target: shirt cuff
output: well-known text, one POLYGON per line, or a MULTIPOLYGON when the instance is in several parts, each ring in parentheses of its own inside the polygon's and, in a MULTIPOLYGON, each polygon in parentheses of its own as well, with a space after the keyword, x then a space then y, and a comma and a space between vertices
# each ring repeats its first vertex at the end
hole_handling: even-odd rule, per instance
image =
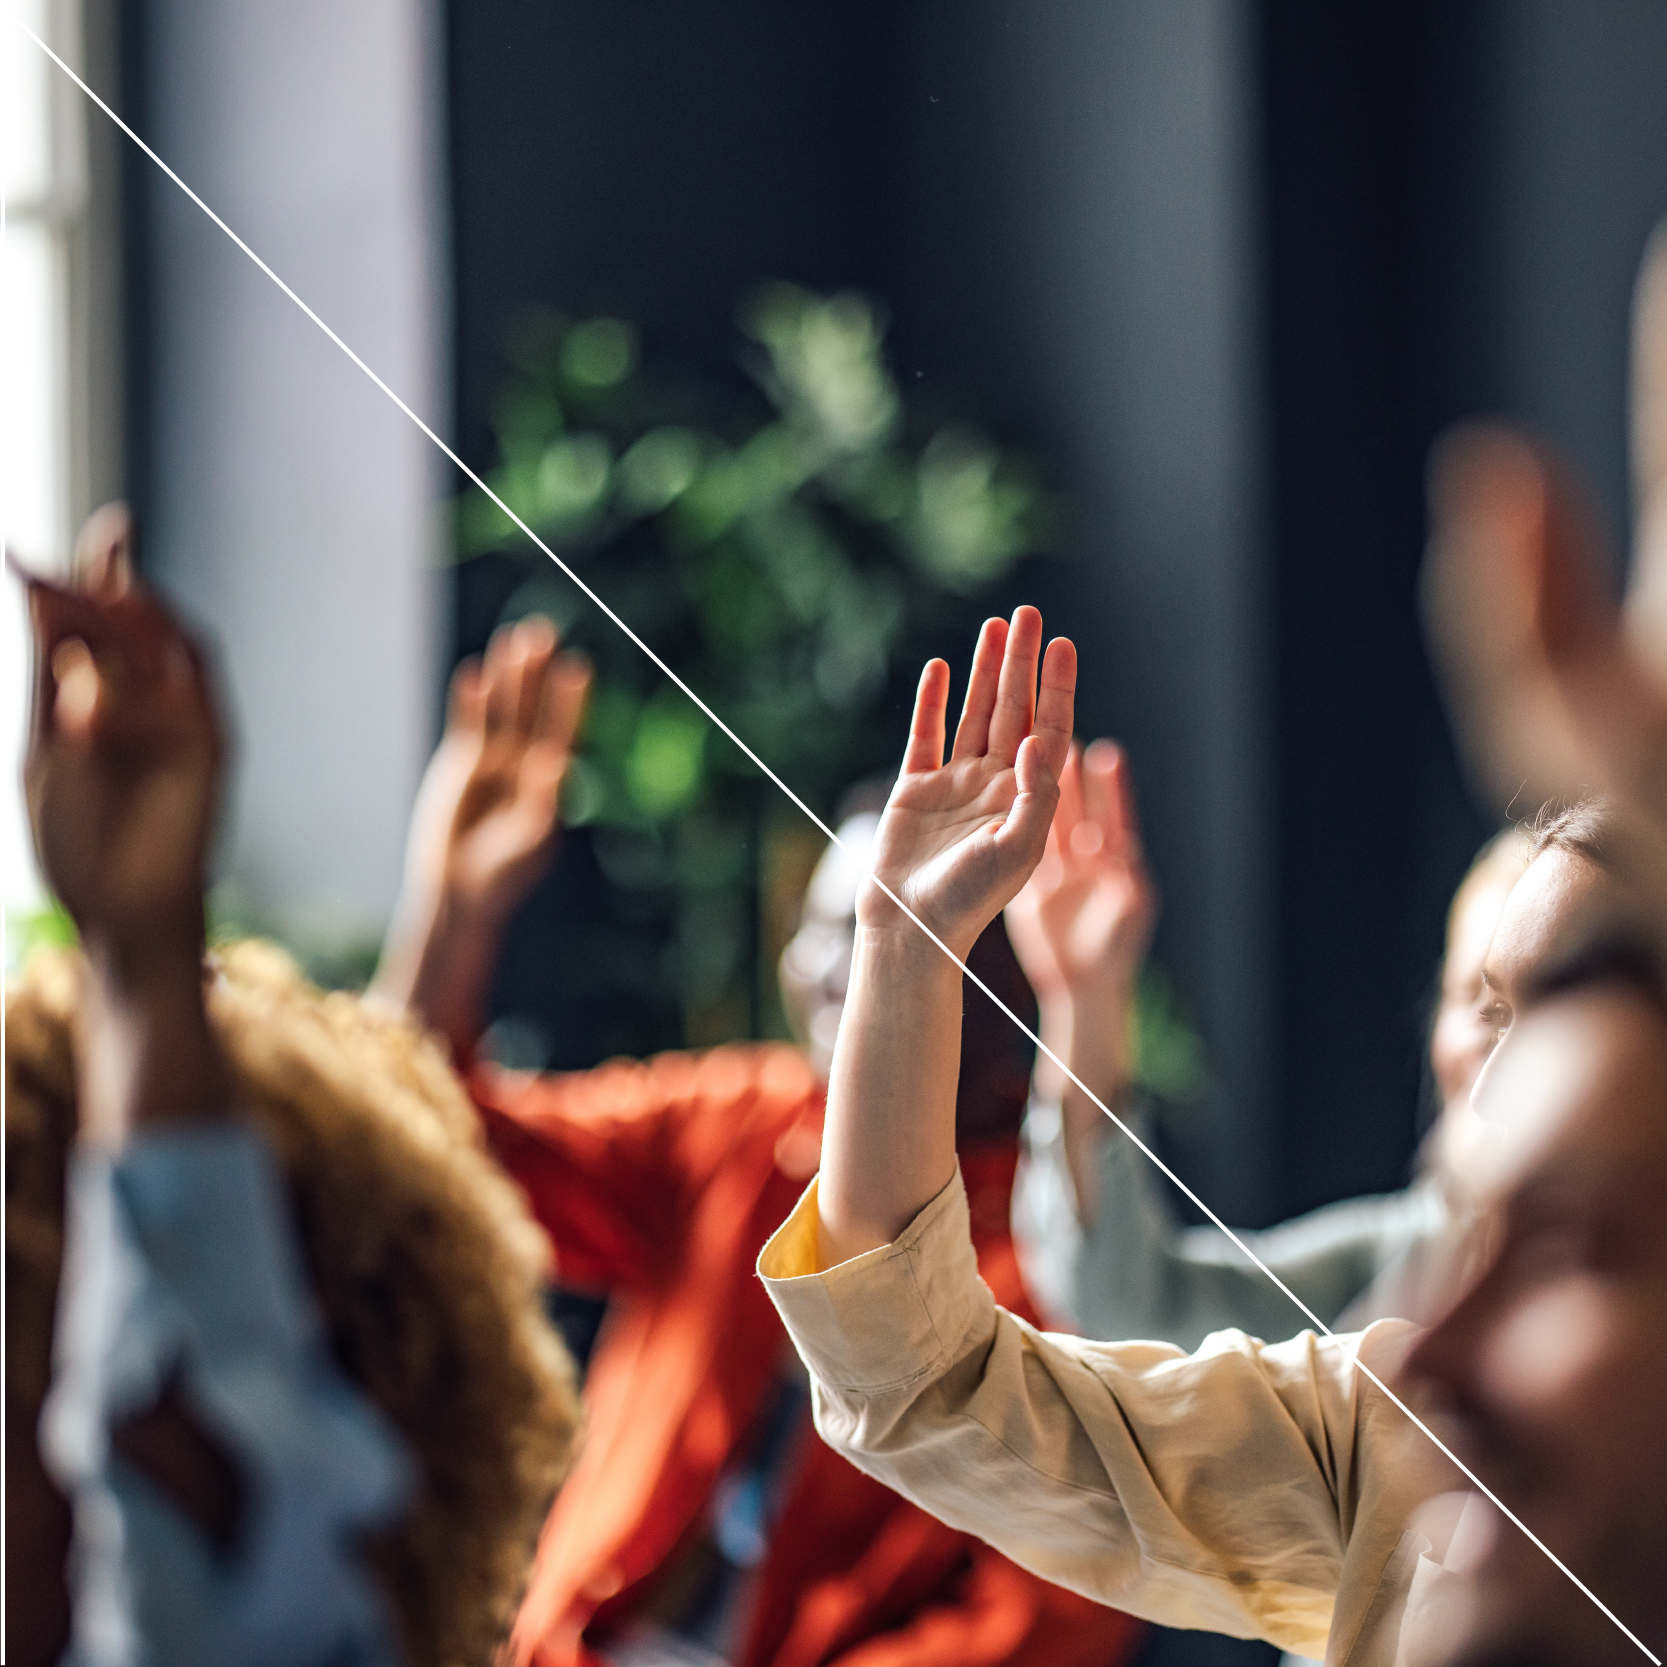
POLYGON ((829 1269, 817 1271, 818 1204, 815 1180, 759 1255, 758 1271, 798 1351, 815 1379, 830 1388, 868 1393, 899 1388, 943 1372, 993 1326, 994 1299, 978 1275, 964 1186, 958 1166, 954 1177, 894 1241, 829 1269))

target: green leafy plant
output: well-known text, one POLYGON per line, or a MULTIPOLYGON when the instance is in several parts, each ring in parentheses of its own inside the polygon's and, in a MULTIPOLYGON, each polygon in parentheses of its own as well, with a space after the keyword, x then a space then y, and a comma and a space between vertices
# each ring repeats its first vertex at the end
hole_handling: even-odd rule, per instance
MULTIPOLYGON (((309 979, 325 988, 359 990, 367 985, 375 969, 380 944, 360 936, 329 937, 313 932, 287 930, 275 920, 250 908, 231 888, 221 886, 210 895, 207 904, 207 936, 211 947, 253 936, 269 938, 287 948, 309 979)), ((74 921, 58 899, 48 896, 36 909, 14 912, 7 921, 8 974, 18 971, 38 951, 74 947, 80 942, 74 921)))
MULTIPOLYGON (((625 321, 532 310, 520 320, 507 347, 512 373, 497 405, 494 491, 613 606, 809 802, 826 814, 851 781, 894 767, 907 695, 927 652, 963 652, 984 595, 1023 557, 1052 547, 1058 508, 1030 465, 965 424, 933 422, 906 401, 883 356, 884 318, 867 299, 771 284, 751 295, 739 314, 752 396, 657 375, 641 364, 638 333, 625 321)), ((472 490, 458 502, 458 551, 463 558, 493 553, 523 558, 527 574, 503 614, 549 613, 598 665, 584 746, 568 786, 567 821, 591 827, 596 855, 628 918, 656 917, 674 953, 632 974, 647 996, 673 993, 697 1042, 770 1027, 772 923, 758 919, 757 899, 773 841, 794 842, 767 782, 706 717, 590 607, 488 496, 472 490)))

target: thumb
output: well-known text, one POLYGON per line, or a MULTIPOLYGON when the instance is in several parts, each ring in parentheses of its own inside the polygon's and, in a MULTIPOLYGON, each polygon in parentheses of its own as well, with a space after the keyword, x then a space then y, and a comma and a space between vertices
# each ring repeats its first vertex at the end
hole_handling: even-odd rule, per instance
POLYGON ((1047 765, 1047 754, 1038 736, 1030 735, 1021 744, 1014 763, 1019 791, 996 838, 1024 863, 1023 878, 1027 879, 1043 854, 1060 796, 1057 780, 1047 765))

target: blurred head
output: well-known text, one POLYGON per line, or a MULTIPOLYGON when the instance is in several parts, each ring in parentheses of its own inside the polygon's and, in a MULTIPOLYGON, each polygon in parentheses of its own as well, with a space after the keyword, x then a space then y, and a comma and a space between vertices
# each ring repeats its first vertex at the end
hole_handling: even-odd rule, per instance
POLYGON ((1619 905, 1621 895, 1606 861, 1610 814, 1603 802, 1593 800, 1540 818, 1533 831, 1491 844, 1471 873, 1479 886, 1469 902, 1470 877, 1455 900, 1450 933, 1450 961, 1444 970, 1442 1002, 1430 1053, 1443 1094, 1444 1115, 1439 1137, 1439 1158, 1445 1173, 1462 1181, 1468 1177, 1473 1145, 1485 1134, 1470 1103, 1473 1088, 1488 1059, 1513 1022, 1524 993, 1557 957, 1619 905), (1511 853, 1490 861, 1493 851, 1511 853))
POLYGON ((1601 921, 1618 911, 1623 900, 1611 866, 1612 812, 1602 800, 1588 800, 1541 819, 1530 836, 1530 860, 1504 901, 1480 968, 1483 998, 1479 1016, 1488 1038, 1487 1053, 1505 1036, 1544 973, 1577 942, 1591 940, 1601 921))
POLYGON ((837 841, 829 844, 815 867, 802 904, 799 927, 782 954, 779 967, 780 990, 787 1017, 819 1076, 826 1081, 848 988, 854 942, 856 897, 868 867, 879 816, 877 808, 848 816, 837 826, 837 841))
POLYGON ((1528 836, 1511 827, 1487 842, 1458 888, 1449 911, 1438 1003, 1430 1037, 1430 1064, 1442 1107, 1450 1108, 1466 1100, 1497 1036, 1485 1017, 1484 961, 1507 897, 1525 869, 1532 848, 1528 836))
MULTIPOLYGON (((830 843, 814 870, 803 904, 799 929, 782 954, 779 972, 784 1009, 818 1076, 827 1079, 848 987, 855 936, 856 895, 867 870, 880 814, 866 809, 847 817, 837 828, 839 843, 830 843)), ((1034 1044, 970 982, 964 993, 960 1075, 957 1094, 957 1134, 960 1139, 1015 1137, 1028 1097, 1034 1044)), ((968 957, 968 966, 1025 1024, 1035 1029, 1037 1005, 998 916, 979 938, 968 957)))
MULTIPOLYGON (((1601 935, 1586 949, 1564 947, 1533 976, 1512 985, 1513 1019, 1477 1084, 1474 1108, 1490 1134, 1474 1151, 1469 1176, 1479 1214, 1474 1266, 1455 1300, 1415 1347, 1408 1364, 1411 1388, 1459 1456, 1628 1626, 1658 1650, 1667 1639, 1667 1582, 1660 1577, 1667 1540, 1667 1177, 1667 1014, 1658 967, 1601 935)), ((1528 1667, 1635 1662, 1637 1649, 1486 1500, 1471 1499, 1446 1561, 1458 1578, 1442 1628, 1449 1667, 1528 1667)), ((1585 880, 1563 852, 1540 856, 1542 897, 1566 908, 1576 903, 1585 880)), ((1507 956, 1516 952, 1502 922, 1507 956)))

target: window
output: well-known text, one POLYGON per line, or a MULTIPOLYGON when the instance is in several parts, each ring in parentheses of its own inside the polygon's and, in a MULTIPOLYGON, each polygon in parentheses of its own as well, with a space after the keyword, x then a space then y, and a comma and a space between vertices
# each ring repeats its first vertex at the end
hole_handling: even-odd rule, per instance
MULTIPOLYGON (((0 512, 7 547, 33 568, 55 570, 67 556, 76 523, 96 502, 120 490, 118 330, 111 328, 120 311, 115 179, 120 154, 102 131, 94 155, 108 176, 99 192, 89 189, 89 113, 102 123, 76 87, 15 26, 20 20, 80 70, 88 41, 114 43, 114 7, 71 0, 8 0, 4 47, 0 49, 0 136, 4 149, 4 235, 0 269, 0 512)), ((8 920, 43 900, 17 784, 27 715, 28 643, 21 587, 9 578, 0 590, 0 870, 8 920)))

